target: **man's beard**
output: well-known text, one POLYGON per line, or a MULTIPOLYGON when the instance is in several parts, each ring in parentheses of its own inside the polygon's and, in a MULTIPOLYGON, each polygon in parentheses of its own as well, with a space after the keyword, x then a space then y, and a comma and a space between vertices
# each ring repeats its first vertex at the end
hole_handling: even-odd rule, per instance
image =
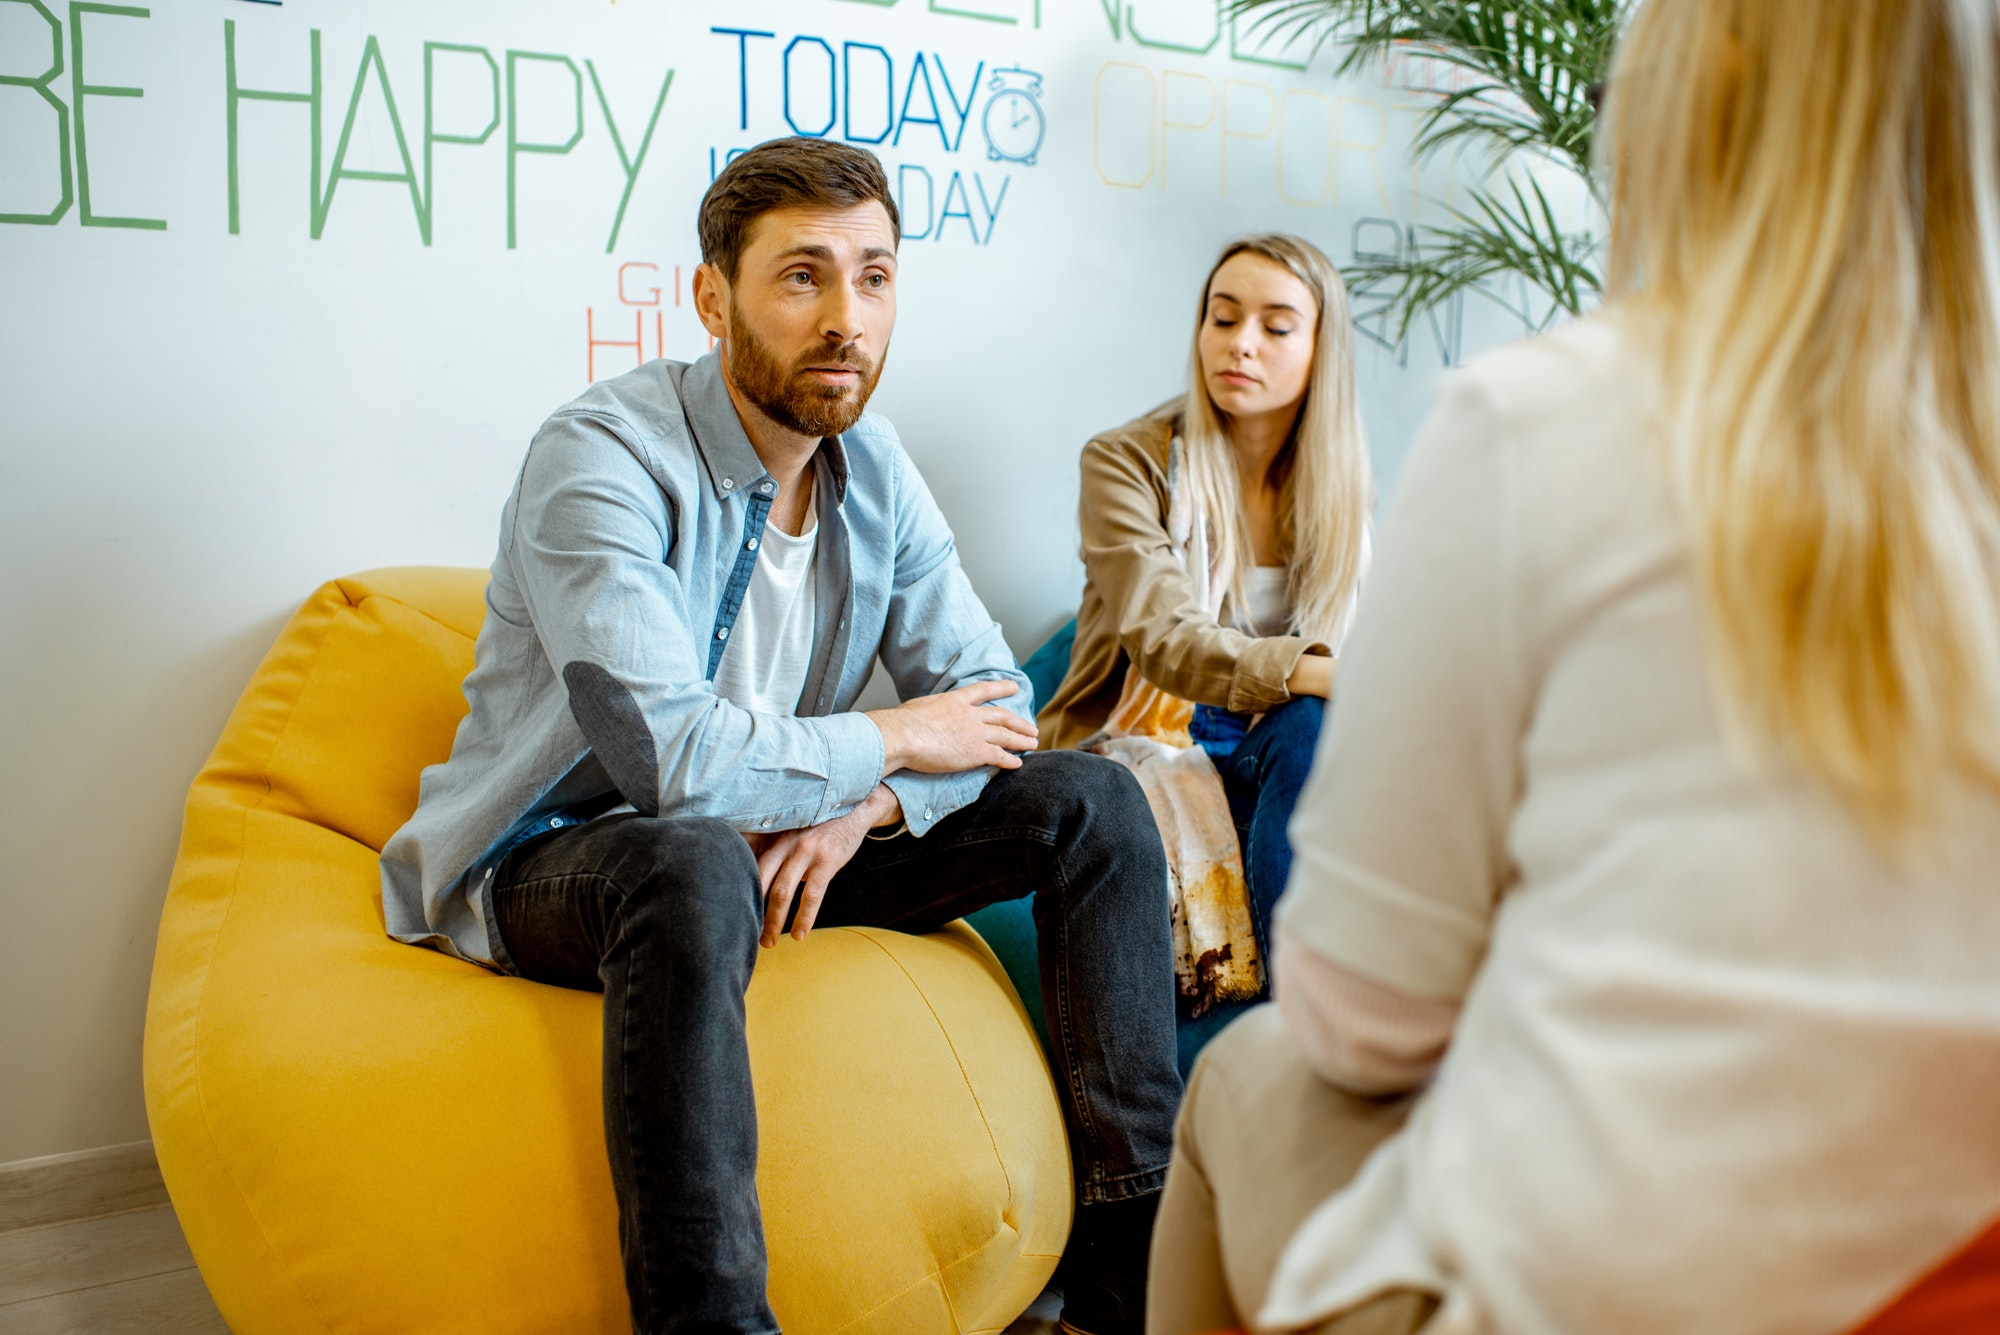
POLYGON ((851 342, 836 349, 821 349, 803 357, 790 368, 782 366, 774 354, 747 326, 739 311, 732 311, 728 349, 731 378, 739 392, 780 427, 804 436, 819 437, 839 435, 852 427, 862 414, 882 370, 851 342), (856 370, 859 381, 852 387, 826 384, 811 377, 805 367, 838 363, 856 370))

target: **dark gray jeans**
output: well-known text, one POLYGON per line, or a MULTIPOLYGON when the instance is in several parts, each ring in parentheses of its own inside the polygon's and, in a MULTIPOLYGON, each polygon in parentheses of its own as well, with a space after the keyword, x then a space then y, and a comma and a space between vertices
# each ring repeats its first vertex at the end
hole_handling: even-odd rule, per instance
MULTIPOLYGON (((778 1328, 766 1302, 766 1257, 755 1185, 757 1135, 743 1000, 757 956, 763 913, 757 867, 744 838, 720 820, 623 814, 550 833, 510 853, 494 880, 494 914, 517 973, 534 981, 605 992, 603 1070, 605 1128, 634 1328, 641 1335, 769 1335, 778 1328)), ((1081 1202, 1113 1201, 1157 1191, 1163 1185, 1182 1085, 1175 1069, 1175 988, 1162 842, 1138 783, 1116 763, 1074 751, 1028 754, 1021 769, 996 774, 976 803, 942 820, 924 836, 867 841, 829 886, 817 925, 870 925, 920 934, 999 900, 1034 894, 1043 992, 1081 1202)))

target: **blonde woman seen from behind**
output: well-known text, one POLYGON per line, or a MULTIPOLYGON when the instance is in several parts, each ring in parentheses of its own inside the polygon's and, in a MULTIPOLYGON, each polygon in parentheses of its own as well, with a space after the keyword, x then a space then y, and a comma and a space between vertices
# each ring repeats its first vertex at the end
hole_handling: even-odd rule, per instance
MULTIPOLYGON (((1298 869, 1278 921, 1278 1005, 1234 1025, 1204 1054, 1185 1101, 1155 1242, 1149 1332, 1171 1335, 1222 1329, 1565 1335, 1854 1331, 1960 1248, 2000 1246, 2000 613, 2000 6, 1981 0, 1647 0, 1619 51, 1601 138, 1612 196, 1611 300, 1604 312, 1455 374, 1404 467, 1342 679, 1342 701, 1293 825, 1298 869)), ((1953 1329, 2000 1328, 1984 1307, 1953 1329)))
POLYGON ((1069 672, 1039 717, 1044 747, 1075 747, 1100 734, 1140 681, 1193 709, 1182 741, 1199 743, 1221 775, 1238 841, 1258 945, 1268 942, 1268 916, 1289 875, 1291 853, 1285 830, 1314 752, 1341 645, 1365 568, 1373 484, 1357 409, 1346 297, 1337 270, 1316 248, 1296 237, 1251 237, 1228 246, 1202 284, 1187 392, 1150 414, 1091 441, 1083 453, 1080 513, 1086 584, 1069 672))

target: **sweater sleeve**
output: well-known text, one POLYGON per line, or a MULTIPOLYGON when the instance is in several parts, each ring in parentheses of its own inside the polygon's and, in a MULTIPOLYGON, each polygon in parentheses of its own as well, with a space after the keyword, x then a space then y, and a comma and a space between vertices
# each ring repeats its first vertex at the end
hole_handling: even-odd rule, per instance
POLYGON ((1138 444, 1113 437, 1094 439, 1082 453, 1080 519, 1083 559, 1089 578, 1118 630, 1119 646, 1146 680, 1182 699, 1249 714, 1269 709, 1291 698, 1285 685, 1299 657, 1308 651, 1328 653, 1327 647, 1296 636, 1253 637, 1222 625, 1202 611, 1198 588, 1176 558, 1164 516, 1164 481, 1138 444))
POLYGON ((1278 919, 1294 940, 1338 965, 1404 993, 1453 1003, 1463 998, 1483 957, 1499 897, 1516 876, 1507 840, 1520 789, 1520 750, 1533 695, 1520 649, 1507 435, 1475 371, 1448 380, 1438 406, 1410 451, 1384 522, 1368 591, 1343 655, 1339 696, 1289 829, 1296 864, 1278 919))
POLYGON ((1289 931, 1277 932, 1276 1001, 1284 1021, 1310 1064, 1331 1085, 1365 1097, 1392 1095, 1419 1087, 1436 1071, 1454 1030, 1459 1010, 1458 1003, 1413 995, 1343 966, 1297 941, 1289 931))

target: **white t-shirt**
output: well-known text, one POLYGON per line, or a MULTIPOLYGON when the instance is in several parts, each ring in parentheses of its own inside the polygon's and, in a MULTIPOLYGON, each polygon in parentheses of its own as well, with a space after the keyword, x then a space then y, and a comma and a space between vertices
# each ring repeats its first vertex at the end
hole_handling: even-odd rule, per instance
POLYGON ((768 522, 762 536, 756 565, 712 683, 717 695, 750 712, 793 715, 805 682, 812 650, 816 605, 817 519, 809 499, 808 514, 814 525, 796 538, 768 522))
POLYGON ((1289 569, 1282 565, 1253 567, 1248 573, 1245 585, 1245 594, 1248 607, 1245 629, 1256 637, 1270 637, 1285 634, 1290 623, 1293 607, 1288 585, 1289 569))
MULTIPOLYGON (((1294 608, 1289 586, 1289 568, 1282 565, 1267 566, 1257 565, 1248 570, 1245 588, 1248 613, 1241 628, 1251 635, 1264 638, 1289 634, 1294 608)), ((1338 635, 1331 647, 1336 658, 1340 653, 1353 620, 1358 598, 1350 595, 1342 615, 1338 635)), ((1356 587, 1357 591, 1369 572, 1372 561, 1371 526, 1364 525, 1356 587)))

